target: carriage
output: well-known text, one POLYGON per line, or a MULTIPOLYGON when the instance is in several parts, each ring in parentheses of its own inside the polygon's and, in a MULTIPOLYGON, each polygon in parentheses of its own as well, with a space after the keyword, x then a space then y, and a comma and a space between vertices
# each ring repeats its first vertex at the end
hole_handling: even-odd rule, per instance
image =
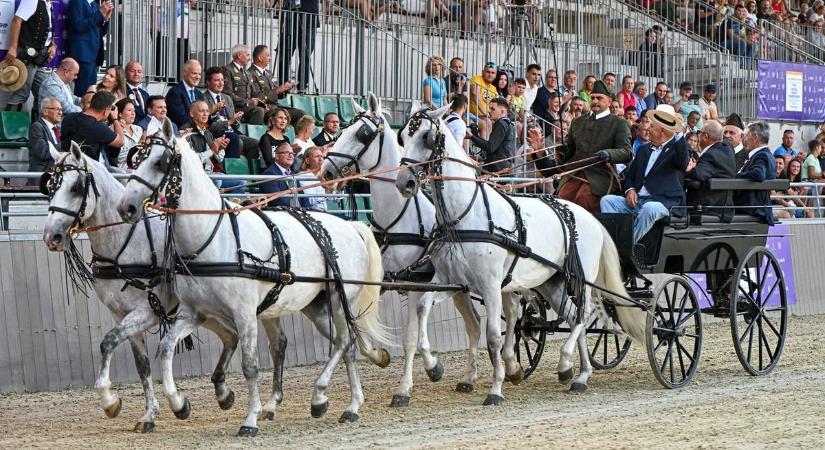
MULTIPOLYGON (((683 208, 692 213, 683 218, 674 215, 660 222, 636 245, 632 245, 633 217, 625 214, 603 214, 599 218, 617 245, 627 290, 639 308, 652 308, 647 320, 646 351, 655 377, 665 388, 679 388, 688 384, 698 369, 702 343, 702 314, 729 319, 733 344, 740 363, 747 372, 756 376, 766 375, 774 369, 781 355, 786 337, 788 313, 785 280, 778 260, 766 246, 768 237, 774 236, 768 225, 749 215, 736 215, 724 222, 714 215, 702 214, 701 208, 683 208), (651 274, 661 274, 654 283, 651 274)), ((542 356, 547 334, 570 331, 558 320, 548 319, 549 304, 534 290, 521 298, 521 313, 517 326, 517 354, 527 377, 534 371, 542 356)), ((587 333, 591 335, 590 362, 598 369, 613 369, 624 359, 632 343, 612 329, 611 324, 597 318, 588 323, 587 333)), ((711 189, 731 192, 739 190, 787 190, 788 180, 778 180, 756 183, 744 180, 712 179, 711 189)))

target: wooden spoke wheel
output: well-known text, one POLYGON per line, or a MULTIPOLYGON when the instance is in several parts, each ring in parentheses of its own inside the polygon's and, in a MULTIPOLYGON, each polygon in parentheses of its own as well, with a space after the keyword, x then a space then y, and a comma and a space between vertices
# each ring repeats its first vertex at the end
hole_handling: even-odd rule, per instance
POLYGON ((647 319, 646 343, 649 362, 656 378, 663 386, 669 389, 681 388, 691 381, 697 370, 701 354, 702 334, 701 309, 697 299, 688 282, 683 276, 671 275, 658 287, 654 295, 653 309, 647 319))
POLYGON ((750 249, 738 266, 731 284, 730 305, 731 332, 736 353, 744 369, 754 376, 766 375, 774 369, 781 355, 786 337, 788 312, 786 288, 782 271, 777 260, 766 247, 755 247, 750 249))
MULTIPOLYGON (((518 361, 524 371, 524 379, 528 378, 536 368, 543 354, 548 327, 546 302, 537 291, 532 290, 526 295, 521 295, 519 312, 515 327, 515 337, 514 350, 518 361)), ((520 295, 515 293, 512 295, 520 295)))
POLYGON ((594 368, 598 370, 603 370, 615 368, 624 358, 627 354, 631 345, 631 341, 628 337, 620 335, 611 324, 604 323, 601 317, 595 316, 586 330, 588 335, 589 359, 594 368))

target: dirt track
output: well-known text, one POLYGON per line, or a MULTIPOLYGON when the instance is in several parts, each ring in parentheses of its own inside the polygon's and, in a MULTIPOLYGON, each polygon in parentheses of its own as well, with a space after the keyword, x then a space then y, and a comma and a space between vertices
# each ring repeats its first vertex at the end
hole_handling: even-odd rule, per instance
MULTIPOLYGON (((155 434, 141 435, 131 431, 143 408, 142 392, 138 384, 117 387, 125 405, 119 418, 106 420, 93 389, 5 396, 0 399, 0 448, 42 447, 59 448, 109 448, 132 447, 170 448, 263 446, 273 448, 451 447, 518 448, 531 446, 561 448, 604 447, 608 448, 787 447, 821 448, 825 442, 825 335, 825 315, 791 319, 787 344, 778 368, 769 377, 753 378, 742 371, 731 345, 727 321, 707 326, 700 371, 688 387, 678 391, 663 390, 653 378, 643 348, 636 346, 618 369, 593 375, 588 394, 571 394, 556 381, 557 342, 549 343, 539 369, 522 386, 505 385, 506 406, 480 407, 489 385, 490 363, 482 364, 481 381, 471 395, 452 391, 461 374, 465 358, 461 352, 441 356, 447 370, 442 381, 430 384, 419 364, 416 369, 416 386, 410 407, 398 410, 388 406, 401 365, 397 359, 387 370, 361 364, 361 374, 367 399, 358 422, 346 425, 336 423, 349 395, 342 367, 337 371, 329 390, 330 408, 326 418, 312 419, 309 414, 310 385, 321 368, 315 366, 286 369, 285 399, 274 422, 259 421, 260 433, 253 441, 234 437, 245 411, 246 389, 241 377, 233 374, 227 381, 237 394, 234 409, 224 412, 216 406, 208 376, 182 380, 180 386, 191 400, 193 411, 188 421, 176 421, 157 388, 161 410, 155 434)), ((271 372, 262 373, 263 400, 269 397, 271 372)))

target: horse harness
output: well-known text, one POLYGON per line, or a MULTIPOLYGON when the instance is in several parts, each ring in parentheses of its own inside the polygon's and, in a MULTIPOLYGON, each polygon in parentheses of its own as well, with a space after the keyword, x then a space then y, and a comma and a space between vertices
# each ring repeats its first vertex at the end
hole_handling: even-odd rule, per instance
MULTIPOLYGON (((402 158, 401 164, 416 164, 408 168, 420 182, 430 176, 436 200, 436 209, 441 218, 441 222, 433 232, 432 239, 444 243, 455 243, 476 242, 496 245, 514 253, 514 257, 501 284, 502 289, 512 281, 512 275, 519 258, 530 258, 563 274, 566 292, 572 297, 577 309, 577 321, 582 322, 584 310, 581 306, 584 298, 585 280, 581 263, 575 243, 578 239, 574 216, 571 210, 552 196, 544 195, 537 197, 556 214, 562 224, 565 253, 564 263, 560 265, 537 254, 526 244, 527 232, 519 205, 507 194, 496 188, 492 187, 512 208, 515 220, 514 229, 507 229, 496 225, 492 217, 486 184, 476 179, 474 192, 467 206, 456 218, 452 218, 446 209, 443 197, 443 181, 441 174, 443 164, 445 160, 476 168, 465 161, 444 155, 445 147, 444 135, 440 128, 440 122, 429 117, 423 110, 414 114, 401 129, 407 129, 408 136, 412 136, 420 127, 423 121, 429 121, 431 125, 424 142, 431 151, 426 164, 411 158, 402 158), (487 230, 460 230, 454 229, 470 212, 478 197, 479 191, 485 208, 487 220, 487 230)), ((427 247, 428 254, 438 249, 439 245, 427 247)), ((403 145, 401 141, 403 131, 399 136, 399 144, 403 145)))

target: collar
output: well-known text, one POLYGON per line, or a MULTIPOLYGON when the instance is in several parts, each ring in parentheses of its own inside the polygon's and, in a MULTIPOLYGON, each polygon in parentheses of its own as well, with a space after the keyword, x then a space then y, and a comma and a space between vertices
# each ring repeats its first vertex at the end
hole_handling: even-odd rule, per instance
POLYGON ((262 74, 268 69, 264 68, 263 68, 255 64, 253 64, 253 68, 254 67, 262 74))
POLYGON ((663 150, 665 146, 666 146, 672 141, 673 141, 675 136, 673 136, 659 146, 657 146, 651 143, 652 147, 651 148, 652 151, 659 150, 663 150))
POLYGON ((607 116, 611 114, 610 113, 609 108, 608 110, 602 111, 602 112, 595 115, 595 119, 598 120, 607 116))
POLYGON ((714 143, 705 147, 705 148, 701 150, 700 155, 705 153, 706 152, 712 147, 717 144, 715 143, 714 143))
POLYGON ((734 147, 734 152, 737 153, 738 153, 744 149, 744 146, 741 142, 738 146, 734 147))
POLYGON ((187 92, 192 91, 195 89, 195 88, 189 85, 188 84, 188 83, 182 80, 181 81, 181 82, 184 86, 187 91, 187 92))
POLYGON ((133 91, 137 89, 141 89, 140 85, 132 85, 128 83, 127 84, 127 85, 131 91, 133 91))
POLYGON ((242 66, 235 61, 233 59, 232 63, 236 68, 238 71, 242 71, 246 69, 244 68, 246 67, 242 66))
POLYGON ((220 95, 222 93, 217 93, 210 90, 207 90, 207 91, 212 97, 212 99, 214 99, 220 95))
POLYGON ((286 174, 288 170, 290 170, 289 168, 285 168, 281 166, 281 165, 276 162, 273 163, 281 170, 282 174, 286 174))
POLYGON ((762 146, 750 151, 748 155, 748 159, 752 158, 756 153, 763 149, 767 149, 769 147, 765 146, 762 146))
POLYGON ((57 125, 53 123, 41 116, 41 120, 48 126, 49 130, 53 130, 53 128, 57 125))

